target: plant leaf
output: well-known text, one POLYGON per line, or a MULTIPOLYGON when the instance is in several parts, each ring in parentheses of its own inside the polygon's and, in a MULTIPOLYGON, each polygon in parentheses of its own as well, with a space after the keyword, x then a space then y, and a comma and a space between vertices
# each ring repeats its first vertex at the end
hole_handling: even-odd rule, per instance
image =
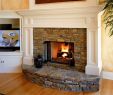
POLYGON ((105 10, 103 14, 103 18, 104 18, 103 21, 106 24, 105 31, 108 28, 109 29, 109 32, 108 33, 110 37, 113 36, 113 0, 106 0, 106 4, 105 7, 102 9, 105 10), (108 27, 109 27, 109 28, 108 27))

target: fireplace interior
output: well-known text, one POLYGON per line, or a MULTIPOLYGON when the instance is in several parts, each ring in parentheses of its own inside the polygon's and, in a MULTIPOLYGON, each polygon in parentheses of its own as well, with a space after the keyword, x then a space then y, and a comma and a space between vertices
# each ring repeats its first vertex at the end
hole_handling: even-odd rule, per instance
POLYGON ((55 63, 64 64, 72 66, 74 66, 75 62, 74 61, 74 43, 70 42, 61 42, 49 41, 45 41, 44 44, 45 49, 44 50, 44 54, 45 56, 44 57, 45 61, 49 61, 55 63))

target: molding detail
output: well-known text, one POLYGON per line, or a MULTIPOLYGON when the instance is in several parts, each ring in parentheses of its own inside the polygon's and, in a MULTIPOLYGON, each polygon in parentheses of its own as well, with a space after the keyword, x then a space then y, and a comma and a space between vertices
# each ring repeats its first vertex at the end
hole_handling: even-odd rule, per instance
POLYGON ((113 72, 102 71, 102 76, 101 74, 102 78, 107 79, 113 80, 113 72))
POLYGON ((98 14, 101 10, 101 6, 90 6, 88 7, 76 7, 70 8, 56 9, 51 9, 53 8, 49 9, 39 9, 35 10, 23 11, 18 11, 17 13, 24 16, 34 16, 38 15, 38 17, 43 15, 47 16, 45 15, 54 15, 69 14, 75 14, 80 16, 80 15, 81 13, 82 15, 81 14, 82 17, 84 13, 84 15, 88 15, 93 16, 98 14))
POLYGON ((25 56, 23 59, 23 64, 29 65, 33 65, 34 64, 33 59, 33 57, 31 56, 25 56))
POLYGON ((93 64, 95 63, 91 64, 93 63, 87 63, 86 69, 85 72, 86 74, 90 75, 94 74, 92 75, 100 75, 101 71, 100 73, 100 68, 96 65, 98 64, 93 64))
POLYGON ((101 69, 101 63, 98 62, 101 62, 101 55, 99 48, 100 48, 99 45, 100 36, 102 36, 98 34, 102 31, 98 31, 98 22, 97 24, 98 18, 98 14, 100 10, 99 6, 95 6, 91 7, 81 7, 73 8, 55 9, 49 9, 41 10, 41 9, 19 12, 17 13, 20 14, 22 17, 23 15, 23 25, 22 27, 25 35, 23 37, 25 43, 24 48, 25 53, 24 57, 24 62, 27 62, 28 64, 32 64, 33 50, 33 28, 36 27, 59 28, 87 28, 87 59, 86 74, 96 75, 100 75, 101 69))

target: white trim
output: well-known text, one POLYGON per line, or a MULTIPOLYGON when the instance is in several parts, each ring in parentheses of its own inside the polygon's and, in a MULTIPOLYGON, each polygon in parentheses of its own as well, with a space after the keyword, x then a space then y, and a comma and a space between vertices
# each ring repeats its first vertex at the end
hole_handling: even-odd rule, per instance
POLYGON ((102 71, 102 78, 107 79, 113 80, 113 72, 102 71))
POLYGON ((33 35, 33 32, 32 33, 33 29, 32 27, 30 30, 30 48, 32 48, 30 50, 30 54, 33 58, 33 36, 32 37, 31 35, 33 35))
POLYGON ((61 14, 66 14, 67 17, 67 14, 71 14, 73 17, 73 14, 79 15, 81 18, 81 16, 88 15, 92 15, 93 16, 99 13, 100 10, 101 12, 101 6, 86 6, 84 7, 69 7, 61 9, 52 9, 54 8, 46 9, 42 9, 32 10, 22 11, 18 11, 17 13, 24 16, 34 16, 38 15, 38 17, 42 16, 42 15, 46 16, 44 18, 47 16, 48 18, 48 14, 50 17, 50 15, 54 15, 53 17, 55 16, 56 17, 55 15, 61 15, 59 16, 62 17, 61 14), (81 13, 83 15, 80 16, 81 13))
POLYGON ((16 18, 20 18, 22 17, 15 12, 7 11, 0 11, 0 18, 12 18, 12 19, 16 18))
POLYGON ((101 71, 100 73, 100 69, 97 65, 97 64, 92 63, 94 64, 88 63, 87 64, 87 65, 85 69, 85 73, 89 75, 100 75, 101 71))
POLYGON ((33 57, 31 56, 25 56, 23 59, 23 64, 32 65, 34 64, 33 59, 33 57))
POLYGON ((23 56, 23 52, 13 51, 15 52, 0 52, 0 56, 23 56))
POLYGON ((32 38, 33 38, 31 34, 33 33, 33 28, 37 27, 41 27, 62 28, 87 28, 87 59, 86 74, 96 75, 100 75, 101 70, 101 66, 100 61, 101 63, 101 57, 99 49, 99 41, 101 35, 99 35, 100 31, 98 34, 98 25, 97 21, 98 17, 98 14, 100 10, 99 6, 92 6, 88 7, 90 6, 86 7, 76 7, 72 8, 56 9, 47 9, 41 10, 41 9, 19 12, 17 13, 23 16, 23 24, 22 28, 23 28, 27 35, 24 36, 25 42, 26 43, 24 46, 25 48, 24 63, 30 64, 30 65, 32 64, 33 50, 33 42, 32 38))

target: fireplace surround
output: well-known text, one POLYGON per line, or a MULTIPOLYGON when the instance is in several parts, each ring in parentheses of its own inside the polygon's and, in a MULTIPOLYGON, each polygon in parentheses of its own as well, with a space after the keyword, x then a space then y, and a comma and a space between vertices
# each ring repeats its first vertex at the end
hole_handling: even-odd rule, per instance
POLYGON ((87 40, 86 42, 87 36, 86 28, 34 28, 33 31, 33 53, 34 57, 40 54, 41 55, 43 56, 43 60, 48 62, 55 63, 66 64, 70 66, 75 66, 75 69, 79 71, 85 72, 85 68, 87 61, 87 40), (67 53, 67 57, 62 57, 66 55, 67 53), (63 51, 62 49, 63 47, 63 51), (67 47, 67 51, 66 49, 67 47), (69 54, 71 55, 68 55, 69 54))
POLYGON ((102 65, 101 62, 101 44, 100 44, 101 39, 101 35, 100 26, 98 26, 98 21, 97 23, 98 17, 99 11, 100 11, 98 6, 85 6, 82 8, 83 7, 79 7, 56 9, 48 9, 43 10, 39 9, 37 12, 37 10, 33 10, 21 12, 18 12, 19 14, 23 16, 23 24, 22 28, 24 32, 22 33, 23 37, 24 43, 21 44, 23 44, 24 54, 23 63, 25 64, 32 65, 33 63, 33 51, 34 53, 33 46, 33 34, 34 28, 70 28, 86 28, 87 36, 87 60, 85 68, 85 73, 87 74, 96 75, 100 75, 102 65))

